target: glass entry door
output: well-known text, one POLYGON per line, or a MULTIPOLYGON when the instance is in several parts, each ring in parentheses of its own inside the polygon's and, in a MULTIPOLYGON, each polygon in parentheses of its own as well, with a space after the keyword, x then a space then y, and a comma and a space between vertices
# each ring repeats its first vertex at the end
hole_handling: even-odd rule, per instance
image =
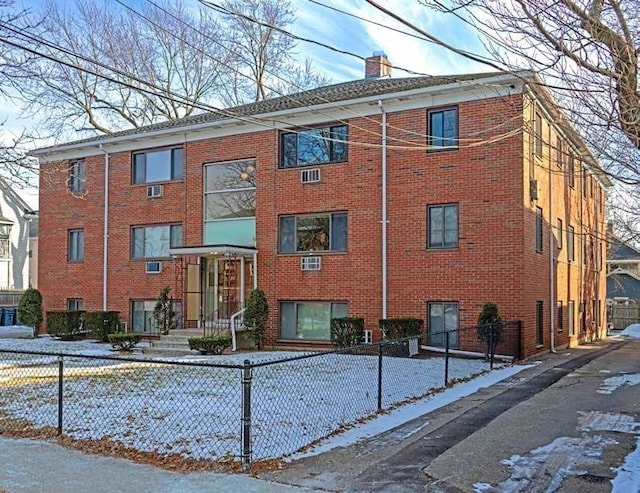
POLYGON ((210 320, 226 320, 242 309, 253 287, 253 259, 241 258, 215 258, 207 259, 207 272, 205 303, 205 319, 210 320))

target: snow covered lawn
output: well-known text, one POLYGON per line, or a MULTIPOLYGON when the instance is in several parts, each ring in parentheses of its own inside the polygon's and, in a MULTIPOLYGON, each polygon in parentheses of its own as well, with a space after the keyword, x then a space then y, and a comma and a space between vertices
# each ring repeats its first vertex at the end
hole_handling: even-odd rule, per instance
MULTIPOLYGON (((46 338, 25 342, 36 343, 39 351, 74 353, 80 356, 65 358, 64 391, 64 434, 79 439, 109 439, 131 448, 167 455, 174 454, 189 458, 218 460, 235 459, 241 454, 242 370, 236 366, 203 367, 197 364, 241 365, 244 359, 261 361, 285 357, 287 353, 238 354, 219 357, 193 357, 176 359, 179 365, 153 360, 144 363, 83 358, 81 354, 97 356, 112 355, 108 345, 86 342, 62 343, 46 338)), ((256 367, 252 371, 252 434, 253 460, 285 457, 341 429, 349 429, 377 412, 378 356, 327 353, 314 357, 256 367)), ((58 365, 56 357, 2 353, 4 340, 0 342, 0 427, 28 421, 36 428, 57 425, 57 386, 58 365)), ((444 358, 418 359, 383 357, 382 407, 389 409, 427 395, 444 385, 444 358)), ((489 366, 484 361, 451 359, 449 379, 466 379, 487 371, 489 366)), ((22 344, 14 341, 9 349, 16 349, 22 344)), ((33 351, 35 346, 27 344, 24 348, 33 351)))
POLYGON ((621 332, 620 335, 629 337, 634 338, 640 338, 640 324, 634 324, 630 325, 621 332))
POLYGON ((9 338, 13 339, 18 338, 33 338, 34 330, 32 327, 17 325, 13 326, 0 326, 0 339, 9 338))

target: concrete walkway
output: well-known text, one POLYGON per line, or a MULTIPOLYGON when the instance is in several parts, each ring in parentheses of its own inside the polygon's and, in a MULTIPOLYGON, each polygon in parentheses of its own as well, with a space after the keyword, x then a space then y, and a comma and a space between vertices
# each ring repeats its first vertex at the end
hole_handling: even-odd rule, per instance
POLYGON ((176 493, 235 492, 258 493, 312 491, 308 489, 275 483, 242 475, 229 475, 206 472, 183 474, 168 471, 151 466, 136 463, 123 459, 93 455, 61 447, 55 444, 44 441, 0 438, 0 493, 150 493, 176 493))

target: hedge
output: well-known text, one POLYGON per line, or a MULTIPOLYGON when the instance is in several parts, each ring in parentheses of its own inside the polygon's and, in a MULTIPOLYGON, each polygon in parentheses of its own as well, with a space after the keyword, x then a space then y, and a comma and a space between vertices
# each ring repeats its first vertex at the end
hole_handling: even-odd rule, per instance
POLYGON ((46 311, 46 329, 48 334, 54 337, 58 337, 63 340, 71 340, 85 337, 87 332, 83 326, 85 311, 46 311))
POLYGON ((119 316, 120 312, 116 311, 94 311, 85 313, 84 326, 87 332, 91 334, 91 337, 98 339, 102 342, 110 342, 108 336, 111 334, 117 333, 119 328, 119 316))
POLYGON ((221 355, 226 349, 232 345, 232 339, 230 335, 224 335, 222 336, 215 336, 191 338, 188 339, 190 349, 197 350, 202 354, 214 354, 221 355))
POLYGON ((363 344, 364 340, 364 318, 344 317, 342 318, 333 318, 330 322, 330 340, 333 345, 342 348, 354 346, 363 344))
POLYGON ((388 340, 400 339, 415 336, 422 336, 424 321, 420 319, 410 318, 389 318, 387 319, 379 319, 379 325, 383 339, 388 340))

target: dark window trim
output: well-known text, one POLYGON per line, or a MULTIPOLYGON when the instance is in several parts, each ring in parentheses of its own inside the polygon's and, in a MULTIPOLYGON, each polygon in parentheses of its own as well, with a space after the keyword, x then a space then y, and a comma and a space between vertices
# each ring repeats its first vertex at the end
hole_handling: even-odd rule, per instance
MULTIPOLYGON (((165 226, 169 227, 174 226, 182 226, 182 238, 184 244, 184 224, 181 222, 173 222, 169 223, 162 223, 144 224, 140 225, 138 224, 130 226, 130 253, 130 261, 151 261, 171 259, 171 256, 163 257, 134 257, 134 229, 139 228, 158 227, 165 226)), ((171 229, 170 232, 170 248, 174 248, 171 245, 171 229)))
POLYGON ((544 249, 544 226, 543 209, 539 207, 536 207, 536 253, 543 253, 544 249))
MULTIPOLYGON (((349 123, 334 122, 336 123, 329 123, 314 125, 302 128, 296 127, 281 130, 278 136, 278 147, 279 153, 277 170, 287 170, 336 164, 347 163, 349 159, 349 123), (284 136, 294 134, 298 135, 305 132, 320 129, 324 129, 328 128, 331 134, 333 128, 346 127, 345 155, 344 159, 336 160, 331 159, 330 161, 303 165, 298 164, 298 143, 296 138, 296 166, 287 167, 283 166, 284 150, 284 136)), ((333 154, 333 147, 330 147, 330 154, 333 154)))
POLYGON ((427 237, 426 246, 428 250, 453 250, 459 248, 460 238, 460 208, 458 202, 452 202, 454 203, 433 204, 427 205, 427 237), (456 227, 457 233, 455 246, 448 246, 444 245, 440 246, 433 246, 430 244, 431 238, 431 225, 430 212, 432 208, 436 208, 438 207, 443 208, 443 244, 445 235, 444 222, 444 207, 453 207, 454 205, 456 209, 456 227))
POLYGON ((542 132, 543 128, 541 115, 539 111, 536 111, 534 115, 534 154, 536 158, 541 158, 543 154, 543 139, 542 132))
POLYGON ((564 224, 562 219, 558 217, 557 222, 557 230, 558 228, 557 235, 558 249, 561 250, 563 249, 564 239, 563 237, 564 233, 564 224))
POLYGON ((348 252, 349 246, 349 213, 345 210, 336 211, 298 214, 283 214, 278 216, 278 233, 277 237, 278 241, 278 255, 309 255, 311 251, 314 256, 318 255, 335 254, 343 254, 348 252), (347 232, 346 245, 345 249, 334 250, 330 249, 326 250, 311 250, 297 251, 297 219, 300 218, 318 216, 329 216, 329 242, 330 248, 332 243, 331 235, 332 227, 332 216, 337 214, 345 214, 347 218, 347 232), (292 252, 283 252, 281 249, 281 219, 292 217, 296 219, 296 224, 294 230, 294 245, 296 250, 292 252))
POLYGON ((576 159, 573 153, 570 150, 567 156, 567 170, 568 184, 570 188, 575 189, 575 161, 576 159))
MULTIPOLYGON (((347 305, 347 313, 349 313, 350 308, 348 300, 329 300, 307 299, 283 299, 281 300, 277 300, 278 314, 277 316, 278 320, 278 341, 287 341, 311 344, 325 344, 330 343, 330 332, 329 334, 329 338, 325 340, 323 339, 286 339, 281 337, 281 320, 282 322, 281 313, 281 305, 284 303, 294 303, 296 306, 296 320, 297 318, 297 304, 302 303, 327 303, 331 305, 338 304, 343 304, 347 305)), ((333 305, 329 310, 333 311, 333 305)))
POLYGON ((66 300, 66 304, 67 310, 80 311, 84 310, 84 299, 82 298, 67 298, 66 300), (77 307, 79 301, 82 305, 82 309, 77 307), (75 308, 71 308, 71 303, 73 303, 76 305, 75 308))
POLYGON ((556 324, 558 333, 562 333, 564 330, 564 304, 562 300, 558 300, 557 303, 557 320, 556 324))
POLYGON ((85 237, 85 228, 75 228, 67 230, 67 262, 72 263, 82 263, 85 257, 84 253, 85 237), (71 259, 71 239, 72 233, 82 233, 82 252, 79 252, 80 254, 78 259, 71 259))
POLYGON ((68 188, 72 193, 76 193, 83 192, 86 187, 86 163, 84 158, 80 159, 70 160, 69 165, 68 188), (83 173, 77 173, 78 167, 80 165, 83 173))
MULTIPOLYGON (((131 166, 130 171, 131 185, 136 187, 141 186, 145 186, 155 184, 178 182, 184 181, 185 162, 186 152, 184 145, 180 144, 180 145, 165 146, 153 148, 139 149, 131 152, 130 158, 131 166), (139 154, 146 154, 152 152, 160 152, 166 150, 173 150, 175 149, 180 149, 183 151, 182 174, 182 178, 176 179, 163 180, 148 182, 147 181, 138 183, 135 182, 135 156, 139 154)), ((169 166, 173 167, 173 161, 169 166)), ((145 160, 145 167, 146 165, 146 158, 145 160)))
POLYGON ((461 315, 461 304, 460 300, 437 300, 427 300, 426 305, 426 318, 425 322, 426 330, 426 334, 427 340, 429 345, 431 345, 430 332, 431 329, 429 321, 430 321, 430 309, 432 305, 437 304, 443 305, 448 304, 452 304, 457 306, 457 330, 449 332, 454 332, 458 333, 457 342, 453 347, 457 347, 460 345, 461 323, 460 317, 461 315))
POLYGON ((454 139, 456 140, 456 144, 451 146, 439 146, 435 148, 427 150, 427 153, 434 153, 451 151, 455 151, 459 150, 460 128, 460 113, 458 105, 448 105, 428 109, 427 114, 427 145, 432 147, 431 120, 431 114, 443 112, 449 110, 456 110, 456 133, 454 139))
POLYGON ((544 302, 541 300, 536 300, 536 343, 537 347, 542 347, 544 344, 544 302))

